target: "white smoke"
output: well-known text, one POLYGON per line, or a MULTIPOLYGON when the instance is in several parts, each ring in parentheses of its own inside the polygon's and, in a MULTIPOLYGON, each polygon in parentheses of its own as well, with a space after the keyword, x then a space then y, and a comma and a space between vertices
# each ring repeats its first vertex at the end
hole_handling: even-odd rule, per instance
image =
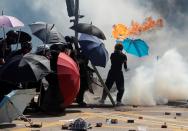
POLYGON ((166 52, 162 57, 157 60, 152 61, 151 63, 145 66, 144 65, 139 67, 135 70, 135 74, 132 78, 130 82, 130 87, 125 91, 127 91, 125 101, 126 103, 134 105, 150 105, 165 104, 169 101, 176 100, 187 100, 188 98, 188 71, 187 64, 181 55, 175 49, 171 49, 166 52))

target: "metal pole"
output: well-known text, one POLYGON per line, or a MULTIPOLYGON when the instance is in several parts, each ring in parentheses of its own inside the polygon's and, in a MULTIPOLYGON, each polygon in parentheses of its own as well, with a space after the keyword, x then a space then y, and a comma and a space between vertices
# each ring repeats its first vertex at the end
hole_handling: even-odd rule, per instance
MULTIPOLYGON (((5 40, 5 29, 3 25, 3 36, 5 40)), ((4 11, 2 9, 2 17, 4 15, 4 11)))
POLYGON ((115 107, 115 102, 112 97, 106 85, 102 79, 102 78, 99 73, 96 67, 92 64, 92 66, 95 71, 95 72, 97 75, 99 79, 99 80, 101 83, 108 96, 109 97, 111 102, 114 107, 115 107))
MULTIPOLYGON (((79 22, 79 0, 75 0, 75 18, 74 25, 77 25, 79 22)), ((78 33, 79 32, 75 31, 75 38, 78 39, 78 33)))

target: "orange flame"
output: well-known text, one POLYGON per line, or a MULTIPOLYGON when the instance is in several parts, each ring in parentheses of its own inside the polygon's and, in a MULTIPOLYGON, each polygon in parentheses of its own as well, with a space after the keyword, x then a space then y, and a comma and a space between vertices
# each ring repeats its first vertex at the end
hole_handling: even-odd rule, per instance
POLYGON ((112 34, 114 38, 123 40, 124 39, 128 36, 128 29, 125 25, 121 24, 115 24, 117 25, 113 25, 113 29, 112 34))
POLYGON ((162 27, 164 26, 162 18, 156 19, 158 20, 152 20, 154 19, 150 16, 149 18, 148 16, 142 24, 137 23, 139 22, 133 21, 132 20, 131 25, 128 29, 125 25, 121 24, 114 25, 113 28, 112 34, 114 38, 119 39, 124 39, 129 36, 134 35, 139 35, 143 32, 145 32, 153 29, 157 27, 162 27))

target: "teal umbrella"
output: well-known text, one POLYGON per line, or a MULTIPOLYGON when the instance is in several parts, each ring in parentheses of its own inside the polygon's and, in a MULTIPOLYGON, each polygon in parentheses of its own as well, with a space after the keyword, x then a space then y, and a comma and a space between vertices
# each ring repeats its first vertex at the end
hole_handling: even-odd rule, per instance
POLYGON ((147 56, 149 53, 149 45, 148 47, 147 43, 140 39, 133 39, 135 40, 131 39, 128 38, 122 41, 122 42, 124 49, 126 52, 136 56, 139 57, 147 56))

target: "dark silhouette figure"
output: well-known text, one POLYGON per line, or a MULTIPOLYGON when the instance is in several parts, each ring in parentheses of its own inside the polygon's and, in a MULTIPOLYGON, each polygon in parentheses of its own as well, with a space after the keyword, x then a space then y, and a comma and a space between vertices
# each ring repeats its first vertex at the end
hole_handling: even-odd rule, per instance
MULTIPOLYGON (((123 45, 121 44, 116 44, 115 46, 115 50, 111 55, 110 60, 111 58, 111 67, 108 73, 107 78, 105 83, 108 89, 110 90, 112 87, 115 81, 116 85, 118 91, 116 99, 117 103, 117 105, 121 105, 122 104, 121 102, 124 92, 124 78, 122 70, 122 65, 124 65, 125 72, 126 71, 128 71, 127 64, 127 56, 122 52, 123 48, 123 45)), ((105 100, 107 96, 107 94, 105 90, 103 90, 102 99, 98 102, 103 103, 104 103, 105 100)))

